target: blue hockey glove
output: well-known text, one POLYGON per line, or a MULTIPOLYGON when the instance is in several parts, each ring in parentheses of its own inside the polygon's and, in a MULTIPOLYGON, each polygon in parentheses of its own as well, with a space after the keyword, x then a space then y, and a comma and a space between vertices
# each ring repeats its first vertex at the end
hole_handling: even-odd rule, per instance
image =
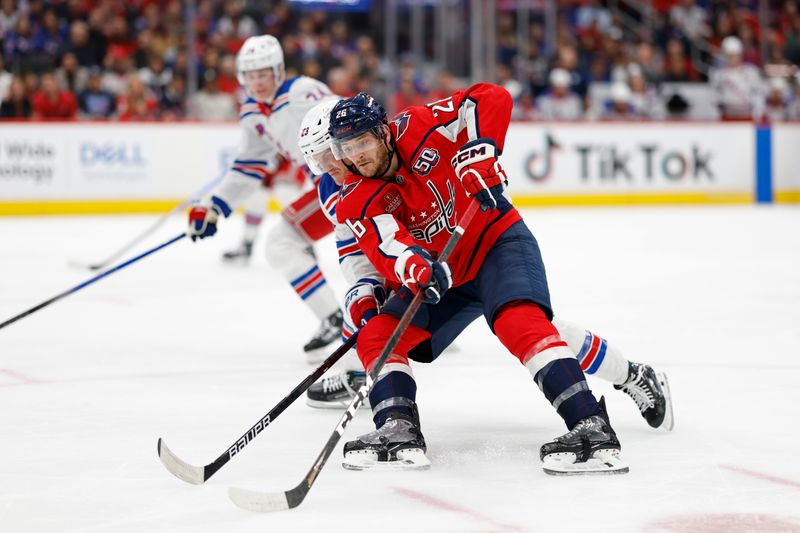
POLYGON ((187 232, 188 236, 193 240, 201 239, 212 236, 216 233, 217 229, 216 224, 221 213, 215 205, 209 206, 194 206, 189 213, 189 226, 187 232))

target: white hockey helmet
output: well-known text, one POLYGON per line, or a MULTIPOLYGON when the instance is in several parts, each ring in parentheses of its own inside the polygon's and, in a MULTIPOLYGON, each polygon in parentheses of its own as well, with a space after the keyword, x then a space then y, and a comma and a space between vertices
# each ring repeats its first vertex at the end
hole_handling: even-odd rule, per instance
POLYGON ((331 109, 342 99, 335 97, 324 100, 316 105, 307 112, 301 124, 298 143, 310 170, 314 175, 319 175, 328 171, 334 163, 335 158, 331 150, 332 139, 329 130, 331 109))
POLYGON ((284 82, 284 60, 283 51, 278 39, 271 35, 250 36, 244 43, 237 54, 236 60, 237 68, 237 77, 240 84, 246 87, 244 76, 244 72, 269 68, 273 69, 275 76, 276 87, 278 87, 284 82))

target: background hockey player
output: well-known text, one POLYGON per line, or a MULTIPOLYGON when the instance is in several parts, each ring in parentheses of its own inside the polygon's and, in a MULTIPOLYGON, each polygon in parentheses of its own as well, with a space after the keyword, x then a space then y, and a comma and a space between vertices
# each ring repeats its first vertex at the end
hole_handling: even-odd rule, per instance
MULTIPOLYGON (((281 209, 288 207, 305 189, 309 178, 307 168, 293 164, 287 158, 279 157, 279 163, 275 172, 267 172, 261 179, 261 183, 245 201, 243 205, 245 224, 241 241, 236 247, 224 252, 222 258, 224 262, 231 264, 244 265, 248 264, 252 254, 254 242, 269 206, 269 202, 272 197, 281 209)), ((258 169, 250 169, 240 164, 239 169, 244 173, 251 172, 258 169)))
MULTIPOLYGON (((189 233, 193 240, 215 235, 218 218, 227 217, 259 187, 263 179, 278 169, 282 158, 302 165, 303 157, 296 143, 300 124, 306 112, 320 100, 332 96, 326 84, 304 76, 285 79, 283 53, 278 40, 268 34, 247 39, 237 55, 238 77, 249 96, 239 111, 243 135, 242 147, 232 167, 204 204, 194 207, 189 214, 189 233)), ((320 321, 319 328, 303 348, 309 362, 315 363, 327 354, 326 346, 339 339, 342 317, 338 302, 319 268, 311 244, 333 230, 319 207, 316 191, 310 188, 283 211, 280 219, 267 236, 267 257, 271 266, 281 272, 301 299, 320 321)))
MULTIPOLYGON (((318 104, 308 112, 301 126, 299 145, 312 172, 321 176, 318 185, 320 201, 326 215, 334 226, 341 265, 345 279, 351 286, 345 299, 343 335, 345 339, 375 316, 386 300, 385 280, 360 249, 350 228, 336 220, 336 207, 340 191, 348 170, 343 162, 336 160, 331 150, 331 137, 329 133, 330 113, 338 98, 318 104)), ((594 333, 559 319, 552 320, 562 338, 576 355, 585 374, 595 375, 614 384, 616 388, 622 390, 634 400, 642 415, 651 427, 671 430, 673 425, 671 402, 666 374, 657 373, 648 365, 628 361, 617 347, 594 333)), ((309 389, 307 403, 315 407, 340 408, 346 407, 365 380, 365 374, 359 361, 346 357, 343 371, 325 378, 309 389)), ((429 359, 434 360, 440 354, 431 352, 429 359)))
POLYGON ((408 360, 411 350, 439 351, 481 314, 497 337, 525 367, 571 431, 542 447, 540 454, 550 471, 628 471, 618 457, 620 445, 608 419, 603 401, 596 402, 577 360, 550 321, 553 316, 544 269, 537 243, 515 209, 502 194, 506 178, 499 162, 513 103, 507 91, 495 85, 478 84, 449 98, 403 111, 388 125, 384 109, 366 93, 338 102, 331 115, 334 155, 353 161, 338 200, 337 219, 350 227, 363 251, 384 277, 405 286, 361 330, 356 350, 365 368, 370 370, 414 292, 424 291, 426 302, 380 373, 369 395, 376 430, 345 444, 345 467, 372 468, 384 464, 424 467, 428 464, 415 401, 416 385, 408 360), (484 212, 476 215, 446 265, 435 260, 469 201, 479 201, 484 212))

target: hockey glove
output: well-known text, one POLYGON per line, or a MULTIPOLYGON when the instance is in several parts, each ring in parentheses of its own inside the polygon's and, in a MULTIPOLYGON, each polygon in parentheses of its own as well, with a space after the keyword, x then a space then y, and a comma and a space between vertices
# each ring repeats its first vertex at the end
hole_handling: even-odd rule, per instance
POLYGON ((358 328, 363 327, 372 318, 378 314, 379 307, 385 303, 386 297, 386 293, 384 288, 377 280, 364 278, 359 280, 347 293, 345 297, 345 309, 351 324, 358 328))
POLYGON ((189 226, 187 232, 188 236, 193 240, 201 239, 212 236, 216 233, 217 229, 216 225, 220 214, 221 214, 216 205, 209 206, 194 206, 189 213, 189 226))
POLYGON ((424 302, 428 304, 437 304, 445 292, 452 284, 452 278, 450 269, 446 262, 435 262, 429 252, 421 247, 415 245, 406 249, 398 258, 395 264, 395 272, 402 284, 416 294, 420 289, 424 290, 424 302))
POLYGON ((480 138, 463 145, 452 159, 451 163, 461 183, 469 197, 475 197, 480 204, 483 211, 497 208, 497 200, 502 194, 508 182, 506 175, 497 159, 497 150, 495 142, 489 138, 480 138))

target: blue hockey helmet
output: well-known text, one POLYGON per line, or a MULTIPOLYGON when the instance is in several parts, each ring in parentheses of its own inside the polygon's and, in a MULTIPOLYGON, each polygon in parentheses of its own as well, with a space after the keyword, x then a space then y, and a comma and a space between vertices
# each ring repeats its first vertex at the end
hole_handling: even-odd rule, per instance
POLYGON ((332 147, 335 156, 340 160, 350 156, 344 148, 349 144, 345 142, 370 131, 378 141, 383 138, 382 125, 388 124, 386 111, 373 97, 363 91, 354 96, 341 100, 335 105, 331 112, 329 132, 333 140, 332 147))

